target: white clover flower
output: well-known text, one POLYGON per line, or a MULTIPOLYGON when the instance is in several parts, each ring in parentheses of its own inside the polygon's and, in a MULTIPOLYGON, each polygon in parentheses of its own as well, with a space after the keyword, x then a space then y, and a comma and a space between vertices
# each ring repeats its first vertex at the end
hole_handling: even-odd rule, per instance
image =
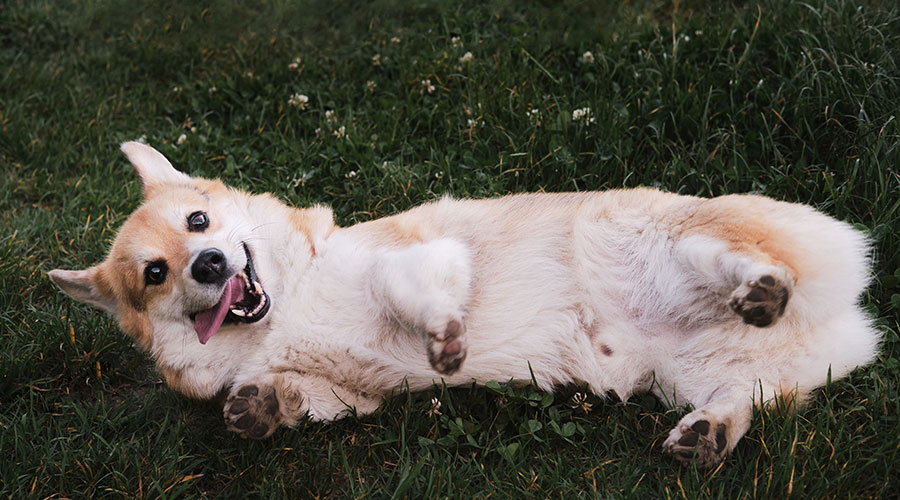
POLYGON ((300 57, 296 57, 290 64, 289 62, 288 68, 292 70, 297 70, 299 67, 301 62, 301 58, 300 57))
POLYGON ((401 39, 399 37, 395 36, 390 39, 391 43, 399 44, 401 41, 401 39))
POLYGON ((441 401, 437 398, 432 398, 430 408, 426 412, 426 416, 431 417, 438 416, 443 414, 439 411, 441 407, 441 401))
POLYGON ((333 132, 333 135, 338 138, 344 138, 346 135, 346 129, 343 125, 333 132))
POLYGON ((315 132, 315 134, 316 138, 320 140, 324 138, 324 136, 323 132, 321 128, 316 128, 314 132, 315 132))
POLYGON ((181 86, 176 86, 172 89, 174 93, 181 93, 183 89, 181 86))
POLYGON ((309 101, 309 97, 303 94, 295 93, 291 95, 288 101, 288 104, 301 110, 305 109, 309 101))
POLYGON ((356 178, 357 174, 357 172, 355 171, 351 171, 346 174, 345 173, 345 178, 349 179, 353 180, 352 179, 356 178))
POLYGON ((338 120, 337 119, 334 115, 334 114, 333 110, 326 110, 325 113, 325 118, 327 122, 335 122, 338 120))
POLYGON ((469 63, 471 62, 473 58, 473 54, 470 52, 466 52, 463 56, 459 58, 459 62, 462 63, 469 63))
POLYGON ((254 75, 252 71, 248 71, 243 75, 247 78, 252 79, 254 78, 254 75))
POLYGON ((197 128, 196 126, 192 126, 191 128, 190 126, 190 130, 192 133, 196 133, 197 132, 197 128))
POLYGON ((309 173, 304 173, 299 177, 293 179, 292 184, 295 189, 299 186, 305 186, 306 182, 309 177, 309 173))
POLYGON ((595 58, 591 51, 587 51, 582 55, 582 59, 584 63, 588 64, 592 64, 595 62, 595 58))
POLYGON ((217 88, 216 86, 212 86, 208 89, 208 93, 210 94, 214 94, 213 93, 217 92, 217 88))
POLYGON ((581 409, 585 413, 589 413, 593 404, 587 402, 587 394, 579 392, 573 395, 572 400, 572 409, 581 409))
POLYGON ((572 121, 583 121, 586 126, 595 121, 594 117, 591 115, 591 111, 589 107, 580 108, 573 111, 572 116, 572 121))
POLYGON ((420 81, 423 88, 422 91, 423 93, 427 92, 429 94, 433 93, 435 90, 435 86, 431 83, 430 79, 425 79, 420 81))
POLYGON ((452 36, 451 39, 451 43, 453 47, 458 47, 462 46, 462 43, 459 36, 452 36))
POLYGON ((185 141, 187 138, 186 134, 182 134, 177 138, 176 143, 176 145, 180 145, 185 142, 185 141))
POLYGON ((374 81, 370 80, 366 82, 366 84, 367 90, 370 92, 374 92, 374 91, 376 87, 376 83, 374 81))
POLYGON ((380 54, 377 54, 372 57, 372 65, 375 66, 380 66, 381 64, 381 58, 380 54))
POLYGON ((540 125, 541 121, 541 115, 540 110, 536 108, 532 108, 526 112, 528 119, 537 125, 540 125))
POLYGON ((471 129, 472 128, 479 127, 483 125, 483 121, 476 119, 471 119, 471 118, 467 120, 468 127, 471 129))

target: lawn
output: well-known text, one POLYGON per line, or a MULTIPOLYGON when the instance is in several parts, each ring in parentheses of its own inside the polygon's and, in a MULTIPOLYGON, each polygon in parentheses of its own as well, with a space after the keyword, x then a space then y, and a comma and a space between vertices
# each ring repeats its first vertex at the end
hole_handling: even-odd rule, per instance
POLYGON ((224 1, 207 8, 184 2, 3 0, 0 8, 0 365, 0 497, 275 498, 898 498, 900 485, 900 10, 895 1, 573 1, 224 1), (874 276, 864 301, 885 336, 878 361, 820 389, 810 405, 796 412, 772 410, 760 413, 732 456, 713 471, 681 466, 661 453, 661 442, 686 409, 668 409, 651 397, 581 401, 574 386, 549 394, 499 383, 483 388, 442 388, 388 400, 376 414, 325 425, 308 421, 259 443, 239 439, 225 430, 219 404, 190 400, 167 389, 149 361, 108 318, 63 296, 45 276, 54 267, 82 268, 100 260, 122 221, 140 202, 140 186, 117 145, 140 137, 185 171, 257 192, 269 191, 297 207, 319 202, 333 206, 342 225, 389 215, 448 193, 461 197, 491 197, 513 192, 584 190, 642 186, 706 196, 749 191, 811 205, 868 231, 874 242, 874 276))

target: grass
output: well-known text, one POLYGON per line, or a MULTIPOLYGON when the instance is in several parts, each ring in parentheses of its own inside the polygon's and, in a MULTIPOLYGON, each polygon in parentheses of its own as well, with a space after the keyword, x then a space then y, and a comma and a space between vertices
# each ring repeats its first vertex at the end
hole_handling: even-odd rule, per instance
POLYGON ((900 122, 900 11, 893 1, 762 1, 758 4, 693 1, 430 2, 220 2, 208 9, 183 2, 4 0, 0 20, 0 450, 0 495, 10 498, 84 497, 621 498, 897 498, 900 443, 900 122), (590 410, 573 404, 574 387, 548 395, 526 387, 442 388, 389 401, 373 415, 325 425, 305 422, 262 443, 239 440, 225 431, 218 404, 191 401, 166 389, 148 361, 109 319, 60 295, 44 274, 55 267, 85 267, 101 259, 118 226, 139 202, 139 184, 117 149, 118 143, 142 136, 190 174, 221 177, 238 188, 273 192, 292 204, 329 203, 345 224, 388 215, 443 194, 483 197, 513 192, 579 190, 645 185, 702 196, 749 191, 809 204, 865 229, 875 241, 875 276, 864 301, 884 333, 884 351, 875 363, 821 389, 812 404, 796 413, 772 411, 757 415, 747 435, 723 466, 707 472, 680 466, 661 454, 661 442, 685 410, 667 410, 650 396, 619 402, 589 398, 590 410), (295 92, 310 98, 304 110, 287 104, 295 92), (573 111, 589 107, 593 123, 573 119, 573 111), (433 396, 441 399, 440 415, 428 414, 433 396))

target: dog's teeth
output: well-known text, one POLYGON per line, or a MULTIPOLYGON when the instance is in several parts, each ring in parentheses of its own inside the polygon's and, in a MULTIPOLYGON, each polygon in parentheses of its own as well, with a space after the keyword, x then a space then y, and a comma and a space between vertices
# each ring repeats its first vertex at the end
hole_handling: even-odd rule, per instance
POLYGON ((252 283, 254 292, 258 295, 262 295, 263 294, 263 290, 261 286, 257 281, 253 281, 252 283))
POLYGON ((234 308, 230 310, 232 314, 233 314, 240 317, 244 317, 246 316, 246 312, 242 309, 238 308, 234 308))
POLYGON ((260 295, 260 300, 256 307, 250 312, 254 315, 260 312, 266 304, 266 296, 264 295, 260 295))

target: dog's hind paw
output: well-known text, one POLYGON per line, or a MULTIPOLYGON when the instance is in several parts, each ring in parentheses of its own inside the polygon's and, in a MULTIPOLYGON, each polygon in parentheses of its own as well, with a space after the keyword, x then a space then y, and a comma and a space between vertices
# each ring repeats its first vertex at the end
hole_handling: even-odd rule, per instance
POLYGON ((260 387, 253 384, 248 384, 242 386, 228 396, 223 410, 227 428, 245 438, 263 439, 271 435, 279 425, 281 418, 278 401, 274 388, 267 386, 260 387))
POLYGON ((751 324, 758 327, 766 327, 774 324, 783 315, 790 296, 791 282, 787 276, 782 277, 775 269, 771 272, 762 273, 748 277, 732 294, 729 305, 735 312, 743 318, 744 323, 751 324))
POLYGON ((467 345, 465 341, 465 325, 461 317, 448 320, 441 328, 429 329, 427 333, 427 348, 429 361, 431 365, 437 372, 447 375, 453 374, 459 369, 467 354, 467 345))
POLYGON ((697 417, 692 413, 683 418, 676 427, 671 430, 669 436, 663 445, 664 451, 683 463, 693 463, 700 467, 711 467, 722 461, 729 450, 728 441, 728 428, 726 423, 712 420, 707 416, 697 417))

